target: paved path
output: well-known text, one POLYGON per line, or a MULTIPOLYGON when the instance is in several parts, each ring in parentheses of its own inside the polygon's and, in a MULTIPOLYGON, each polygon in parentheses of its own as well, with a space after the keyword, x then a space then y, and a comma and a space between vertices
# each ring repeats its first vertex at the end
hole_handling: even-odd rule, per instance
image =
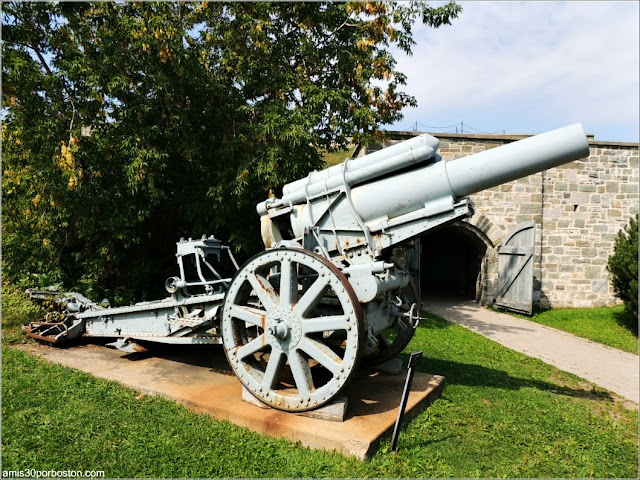
POLYGON ((505 314, 490 311, 471 300, 427 298, 422 305, 424 309, 450 321, 461 325, 494 341, 514 350, 539 359, 560 369, 572 373, 637 403, 639 395, 639 371, 638 356, 596 343, 559 330, 505 314))

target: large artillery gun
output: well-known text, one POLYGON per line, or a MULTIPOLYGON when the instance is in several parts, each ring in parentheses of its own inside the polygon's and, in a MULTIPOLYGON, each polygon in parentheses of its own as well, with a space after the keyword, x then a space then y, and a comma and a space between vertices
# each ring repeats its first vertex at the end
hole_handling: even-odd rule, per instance
POLYGON ((126 351, 135 351, 139 342, 222 344, 231 367, 245 388, 263 403, 285 411, 307 411, 331 401, 347 385, 361 363, 374 365, 396 357, 409 343, 417 326, 420 303, 419 266, 419 237, 432 230, 473 215, 474 207, 469 195, 497 185, 588 156, 588 142, 581 124, 576 124, 456 160, 444 161, 437 152, 439 141, 427 133, 357 159, 352 159, 284 186, 281 198, 270 198, 257 205, 265 250, 238 267, 229 249, 213 237, 179 241, 177 254, 180 276, 168 279, 165 286, 171 296, 163 300, 112 309, 65 293, 60 300, 68 304, 61 317, 25 326, 26 332, 40 340, 59 342, 85 336, 118 338, 113 345, 126 351), (223 278, 209 260, 221 257, 225 250, 237 270, 231 278, 223 278), (187 256, 193 257, 198 279, 188 282, 183 260, 187 256), (208 270, 210 279, 205 278, 203 264, 208 270))

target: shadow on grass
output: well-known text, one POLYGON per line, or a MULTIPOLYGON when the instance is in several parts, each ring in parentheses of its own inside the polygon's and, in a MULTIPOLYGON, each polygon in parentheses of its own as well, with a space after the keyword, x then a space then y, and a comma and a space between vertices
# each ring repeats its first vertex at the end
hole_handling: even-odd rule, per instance
POLYGON ((631 332, 638 338, 638 318, 631 312, 626 309, 620 312, 614 312, 613 315, 617 323, 621 326, 627 329, 631 332))
MULTIPOLYGON (((530 388, 542 391, 561 394, 576 398, 603 399, 613 400, 612 396, 608 393, 581 388, 575 388, 539 380, 512 376, 505 371, 473 364, 423 357, 417 369, 419 372, 442 375, 447 379, 445 385, 460 385, 470 387, 485 387, 508 390, 519 390, 523 388, 530 388)), ((406 366, 409 354, 401 354, 400 357, 406 366)))
MULTIPOLYGON (((446 379, 445 385, 459 385, 471 387, 485 387, 509 390, 519 390, 523 388, 531 388, 541 391, 564 394, 572 397, 587 398, 612 399, 610 395, 603 392, 594 393, 591 389, 574 388, 544 381, 513 376, 502 370, 483 366, 471 363, 465 363, 448 360, 436 359, 424 356, 419 364, 417 370, 424 373, 443 375, 446 379)), ((183 345, 154 344, 148 345, 149 351, 128 354, 124 357, 131 361, 139 361, 152 357, 157 357, 184 364, 207 368, 213 372, 233 376, 233 372, 229 366, 222 347, 217 345, 183 345)), ((425 326, 421 321, 420 327, 431 328, 437 324, 437 328, 447 328, 450 323, 436 319, 428 319, 425 326)), ((404 353, 399 356, 405 368, 408 362, 409 354, 404 353)))

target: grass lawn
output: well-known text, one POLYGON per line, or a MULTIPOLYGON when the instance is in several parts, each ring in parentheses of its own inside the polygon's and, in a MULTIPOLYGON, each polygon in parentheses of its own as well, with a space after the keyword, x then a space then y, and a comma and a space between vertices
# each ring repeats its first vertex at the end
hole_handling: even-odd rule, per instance
POLYGON ((542 362, 503 347, 468 330, 431 315, 422 322, 407 351, 425 350, 419 371, 444 375, 447 383, 440 398, 402 431, 397 454, 388 453, 388 440, 370 461, 361 461, 334 453, 312 451, 287 441, 260 436, 245 429, 192 412, 166 400, 144 396, 113 383, 43 361, 5 345, 2 358, 2 470, 34 468, 41 470, 55 469, 104 470, 107 477, 544 477, 638 477, 638 414, 602 390, 542 362))
POLYGON ((323 154, 323 159, 326 164, 325 168, 342 163, 346 158, 351 156, 355 152, 355 147, 345 149, 341 149, 335 152, 330 153, 325 151, 323 154))
POLYGON ((581 337, 634 354, 639 354, 638 335, 638 321, 633 315, 624 310, 624 306, 616 306, 612 307, 586 308, 558 308, 536 313, 531 317, 521 315, 506 311, 502 312, 571 333, 577 336, 581 337))

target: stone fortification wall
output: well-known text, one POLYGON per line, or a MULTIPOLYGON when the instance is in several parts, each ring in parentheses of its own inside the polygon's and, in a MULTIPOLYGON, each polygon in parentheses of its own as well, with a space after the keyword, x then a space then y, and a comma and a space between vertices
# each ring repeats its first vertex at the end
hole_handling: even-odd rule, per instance
MULTIPOLYGON (((638 144, 595 141, 590 135, 590 157, 526 177, 470 196, 476 205, 476 213, 466 222, 488 246, 483 268, 483 299, 490 302, 495 294, 497 285, 497 247, 504 235, 520 223, 531 220, 536 221, 536 240, 534 262, 534 301, 541 306, 563 306, 580 307, 610 305, 620 302, 614 296, 606 267, 608 257, 612 254, 616 235, 639 210, 639 185, 638 144)), ((525 138, 530 135, 504 135, 444 134, 431 133, 441 140, 439 152, 445 160, 459 158, 525 138)), ((420 133, 406 132, 389 132, 389 144, 409 138, 420 133)))

